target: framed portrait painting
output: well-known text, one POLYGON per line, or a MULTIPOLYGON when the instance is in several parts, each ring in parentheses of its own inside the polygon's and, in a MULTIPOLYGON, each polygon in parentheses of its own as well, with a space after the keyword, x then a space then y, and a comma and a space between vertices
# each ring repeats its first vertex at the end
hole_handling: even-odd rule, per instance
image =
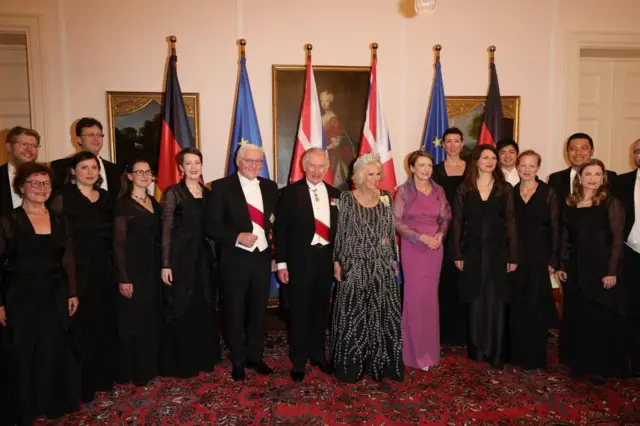
MULTIPOLYGON (((480 129, 484 119, 484 113, 486 105, 486 96, 446 96, 446 102, 449 126, 458 128, 464 133, 464 144, 463 151, 461 155, 466 157, 476 145, 480 133, 480 129)), ((520 96, 502 96, 501 99, 504 121, 504 137, 518 141, 519 129, 520 96)))
MULTIPOLYGON (((341 189, 348 189, 349 171, 357 155, 364 124, 369 86, 370 67, 334 66, 313 66, 320 104, 325 141, 329 155, 335 186, 341 189)), ((273 127, 275 180, 280 188, 288 183, 294 145, 297 135, 305 87, 305 66, 273 65, 272 69, 273 87, 273 127)))
MULTIPOLYGON (((108 121, 110 141, 110 152, 112 161, 121 165, 125 165, 132 159, 142 158, 149 161, 153 171, 157 173, 162 116, 163 92, 130 92, 108 91, 107 96, 108 121)), ((183 97, 190 127, 195 140, 196 147, 200 148, 199 133, 199 93, 183 93, 183 97)))

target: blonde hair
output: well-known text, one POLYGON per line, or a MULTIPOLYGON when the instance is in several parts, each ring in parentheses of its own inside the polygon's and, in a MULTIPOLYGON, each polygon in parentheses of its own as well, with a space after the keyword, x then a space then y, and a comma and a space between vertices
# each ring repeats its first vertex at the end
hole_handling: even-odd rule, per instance
POLYGON ((603 175, 603 180, 601 186, 596 191, 592 198, 592 205, 598 205, 609 197, 609 186, 607 172, 604 163, 598 159, 592 158, 592 159, 582 164, 579 169, 578 172, 574 178, 573 185, 573 192, 568 196, 566 201, 569 206, 576 207, 580 202, 584 200, 584 189, 580 179, 583 172, 587 167, 593 166, 597 166, 601 168, 603 175))
POLYGON ((377 159, 372 159, 367 161, 362 161, 354 166, 352 180, 356 188, 361 188, 364 182, 365 177, 365 173, 368 166, 373 165, 377 167, 380 172, 381 176, 381 181, 384 177, 384 169, 381 162, 377 159))
POLYGON ((540 167, 542 162, 542 158, 541 158, 540 154, 539 154, 533 150, 527 150, 519 154, 516 160, 516 166, 519 166, 522 158, 527 156, 531 156, 536 158, 538 167, 540 167))

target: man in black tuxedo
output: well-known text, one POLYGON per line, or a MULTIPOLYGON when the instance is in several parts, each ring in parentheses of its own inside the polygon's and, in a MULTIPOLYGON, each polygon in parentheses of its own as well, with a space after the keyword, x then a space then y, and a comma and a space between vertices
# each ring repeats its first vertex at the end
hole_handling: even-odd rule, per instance
MULTIPOLYGON (((114 196, 117 196, 121 186, 120 182, 121 176, 123 171, 121 167, 100 157, 100 152, 103 146, 104 141, 103 126, 98 120, 89 117, 85 117, 78 120, 75 127, 76 139, 77 144, 81 149, 95 154, 98 158, 100 170, 100 175, 102 179, 101 188, 106 190, 114 196)), ((72 164, 72 157, 67 157, 51 162, 51 167, 54 171, 54 192, 59 191, 64 184, 72 164)))
POLYGON ((630 344, 630 375, 634 377, 640 377, 640 138, 633 143, 633 150, 634 162, 637 169, 631 172, 623 174, 617 177, 614 194, 620 199, 624 206, 626 214, 624 228, 625 245, 624 250, 624 267, 622 280, 625 287, 628 304, 628 321, 630 344))
POLYGON ((6 139, 6 148, 9 157, 8 162, 0 166, 0 215, 5 215, 22 204, 22 198, 13 191, 12 183, 15 176, 16 168, 22 164, 36 161, 37 159, 40 146, 40 136, 37 131, 19 126, 17 126, 9 130, 6 139))
MULTIPOLYGON (((580 166, 591 159, 594 153, 594 144, 592 139, 588 134, 582 133, 575 133, 569 137, 566 146, 566 150, 571 167, 561 171, 553 173, 549 176, 548 184, 553 188, 559 198, 560 213, 562 213, 566 203, 566 199, 573 189, 573 180, 577 173, 580 166)), ((613 188, 615 179, 617 175, 615 172, 607 170, 607 178, 610 189, 613 188)))
POLYGON ((307 177, 281 189, 275 232, 276 260, 279 280, 288 287, 290 306, 289 329, 290 357, 293 367, 290 374, 294 382, 301 382, 305 375, 305 366, 308 360, 327 374, 331 373, 331 369, 325 358, 325 334, 333 277, 333 244, 337 223, 340 190, 323 182, 329 167, 328 153, 320 148, 310 148, 303 156, 303 168, 307 177))
POLYGON ((260 147, 248 143, 241 146, 237 153, 236 161, 238 172, 227 177, 213 181, 206 211, 205 224, 206 233, 214 240, 219 251, 219 273, 224 304, 224 331, 229 345, 233 380, 242 381, 245 377, 245 366, 263 375, 271 374, 272 370, 263 360, 265 325, 270 285, 271 271, 276 268, 272 257, 272 231, 278 199, 277 184, 271 180, 258 177, 263 161, 263 153, 260 147))

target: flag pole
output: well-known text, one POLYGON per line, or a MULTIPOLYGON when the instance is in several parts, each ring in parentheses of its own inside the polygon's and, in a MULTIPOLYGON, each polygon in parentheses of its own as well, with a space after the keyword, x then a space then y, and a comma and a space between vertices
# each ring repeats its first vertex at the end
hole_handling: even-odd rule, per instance
POLYGON ((377 60, 377 50, 379 46, 378 43, 374 42, 372 43, 371 43, 370 47, 372 51, 372 60, 377 60))
POLYGON ((434 47, 435 55, 435 62, 438 63, 440 62, 440 53, 442 49, 442 47, 440 44, 436 44, 434 47))
POLYGON ((171 55, 176 55, 176 47, 177 37, 172 35, 173 36, 170 36, 166 39, 168 40, 170 45, 170 49, 171 55))
POLYGON ((240 39, 236 41, 239 46, 240 53, 240 57, 241 59, 245 58, 245 50, 246 44, 247 44, 245 39, 240 39))
POLYGON ((305 43, 306 57, 305 59, 308 60, 311 56, 311 52, 313 47, 311 43, 307 43, 306 45, 305 43))
POLYGON ((496 50, 496 46, 494 45, 492 45, 488 48, 489 56, 490 63, 494 63, 494 55, 496 50))

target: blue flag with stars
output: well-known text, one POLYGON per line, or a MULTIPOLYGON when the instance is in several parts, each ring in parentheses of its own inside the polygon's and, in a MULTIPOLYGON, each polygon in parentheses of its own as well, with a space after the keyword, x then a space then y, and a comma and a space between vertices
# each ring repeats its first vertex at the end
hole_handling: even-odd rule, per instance
POLYGON ((429 108, 424 136, 422 149, 432 154, 435 166, 445 160, 445 152, 442 139, 443 132, 449 127, 447 112, 440 61, 435 64, 436 72, 429 108))
MULTIPOLYGON (((235 160, 237 151, 242 144, 249 143, 262 147, 262 141, 251 89, 246 66, 246 58, 242 57, 240 60, 240 74, 238 84, 231 142, 229 153, 229 160, 227 168, 227 175, 234 174, 237 169, 235 160)), ((269 173, 265 155, 263 152, 262 167, 258 176, 269 179, 269 173)))

